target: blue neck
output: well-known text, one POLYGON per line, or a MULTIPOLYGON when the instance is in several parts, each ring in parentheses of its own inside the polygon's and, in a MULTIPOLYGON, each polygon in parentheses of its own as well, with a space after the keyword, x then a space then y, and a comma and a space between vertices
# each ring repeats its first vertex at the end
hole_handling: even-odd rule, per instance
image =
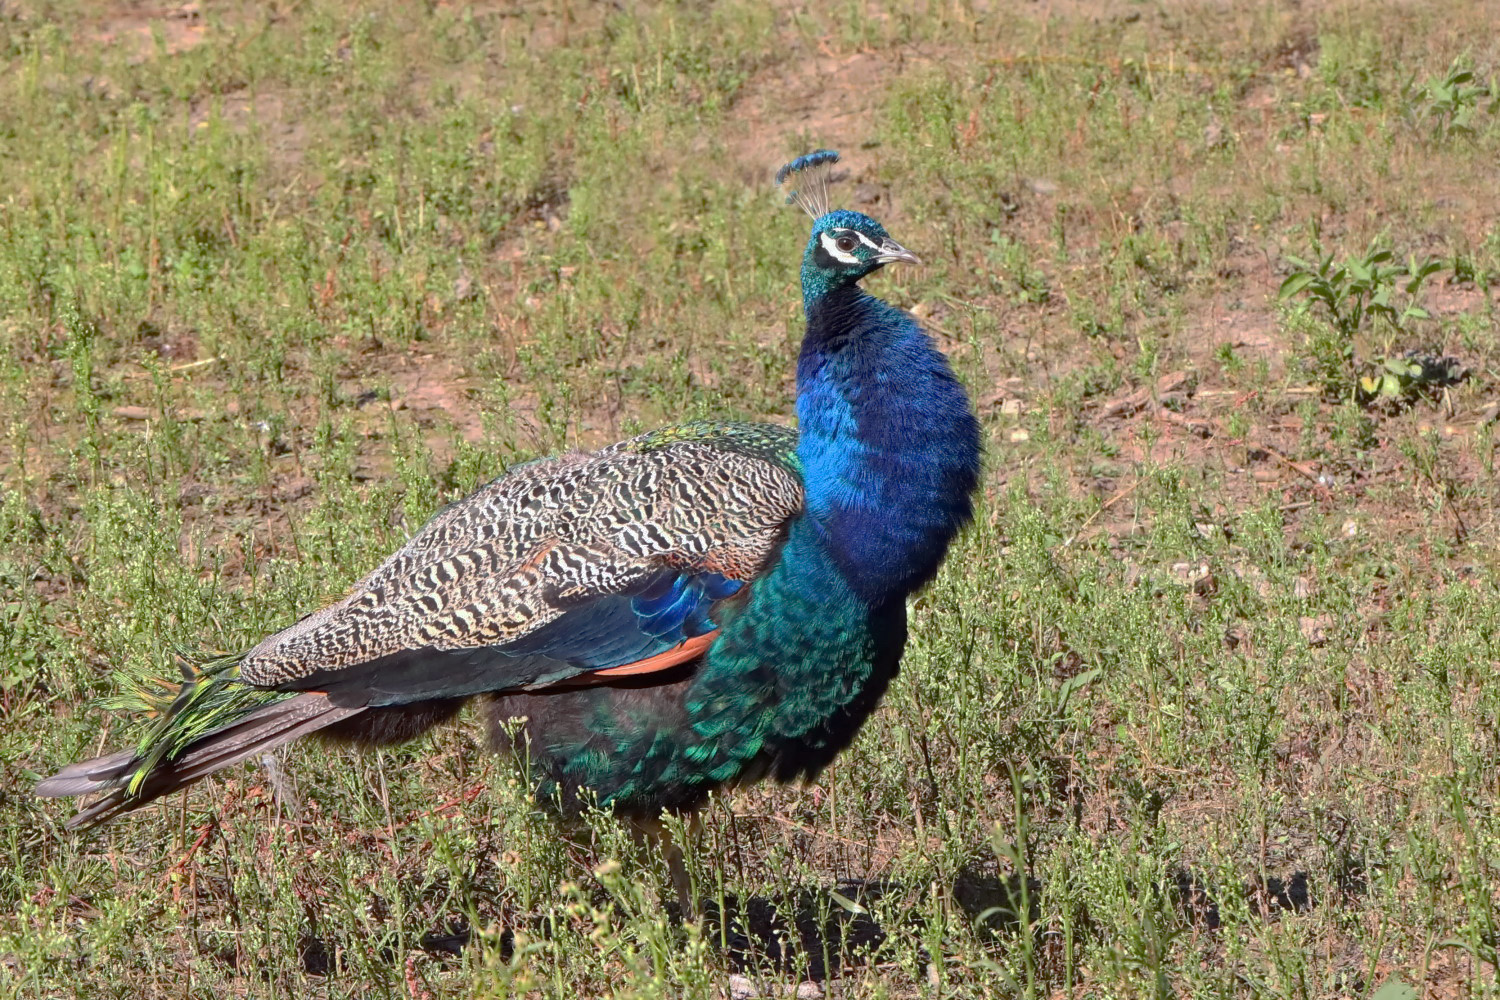
POLYGON ((807 329, 798 366, 799 457, 804 472, 808 517, 829 557, 860 599, 872 607, 911 592, 932 578, 952 539, 972 515, 972 494, 978 482, 979 430, 965 392, 945 358, 910 315, 868 295, 852 284, 804 287, 807 329))

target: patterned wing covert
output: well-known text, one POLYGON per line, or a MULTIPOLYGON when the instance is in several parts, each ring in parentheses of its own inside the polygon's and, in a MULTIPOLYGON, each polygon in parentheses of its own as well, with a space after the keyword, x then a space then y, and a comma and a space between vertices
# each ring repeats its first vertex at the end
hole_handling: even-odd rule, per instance
POLYGON ((417 651, 473 654, 464 661, 486 676, 463 683, 486 690, 495 661, 527 657, 569 661, 579 671, 610 668, 706 631, 702 610, 759 574, 775 551, 787 522, 803 509, 803 487, 795 456, 796 431, 775 425, 701 422, 658 430, 593 453, 570 453, 521 465, 443 510, 342 600, 266 639, 245 657, 239 675, 252 684, 293 689, 417 651))

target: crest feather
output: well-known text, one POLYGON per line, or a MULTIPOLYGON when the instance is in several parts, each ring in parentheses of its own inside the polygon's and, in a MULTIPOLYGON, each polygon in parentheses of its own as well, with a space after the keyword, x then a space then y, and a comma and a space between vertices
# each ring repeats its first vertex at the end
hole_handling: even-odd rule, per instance
POLYGON ((836 151, 824 149, 801 156, 782 166, 776 173, 776 183, 780 186, 795 175, 797 187, 788 190, 787 203, 798 205, 815 220, 829 212, 829 187, 833 166, 839 161, 839 155, 836 151))

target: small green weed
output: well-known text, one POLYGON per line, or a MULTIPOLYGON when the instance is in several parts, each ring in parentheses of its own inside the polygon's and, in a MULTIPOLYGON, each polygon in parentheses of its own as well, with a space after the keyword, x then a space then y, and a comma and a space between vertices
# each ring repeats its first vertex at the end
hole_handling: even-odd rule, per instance
POLYGON ((1433 78, 1419 84, 1414 79, 1403 88, 1402 103, 1408 123, 1415 129, 1441 139, 1463 136, 1473 137, 1477 133, 1479 117, 1500 114, 1500 86, 1493 77, 1487 82, 1481 82, 1475 72, 1455 64, 1442 79, 1433 78))
POLYGON ((1324 254, 1310 261, 1289 254, 1286 259, 1294 268, 1279 287, 1278 297, 1284 301, 1303 295, 1321 306, 1330 326, 1324 335, 1314 332, 1308 339, 1314 373, 1326 394, 1335 398, 1355 396, 1364 400, 1408 398, 1412 391, 1428 383, 1429 369, 1378 357, 1373 361, 1379 368, 1377 375, 1362 377, 1358 373, 1364 366, 1357 357, 1357 342, 1378 320, 1392 332, 1404 335, 1409 322, 1430 319, 1429 313, 1417 303, 1424 281, 1445 266, 1437 260, 1397 262, 1392 251, 1372 248, 1363 255, 1335 264, 1335 254, 1324 254))
POLYGON ((994 266, 994 281, 1003 288, 1008 297, 1019 303, 1039 304, 1047 302, 1051 294, 1047 276, 1035 265, 1027 248, 1013 238, 997 230, 991 236, 992 247, 986 250, 986 259, 994 266))

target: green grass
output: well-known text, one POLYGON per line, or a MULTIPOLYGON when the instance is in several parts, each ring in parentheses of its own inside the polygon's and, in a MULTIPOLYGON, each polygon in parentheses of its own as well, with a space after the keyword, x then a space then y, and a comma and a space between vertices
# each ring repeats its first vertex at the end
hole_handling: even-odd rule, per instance
POLYGON ((811 976, 842 997, 1294 997, 1495 996, 1500 863, 1500 608, 1495 461, 1500 113, 1477 97, 1463 119, 1433 97, 1458 67, 1485 85, 1500 68, 1500 47, 1484 4, 1009 5, 727 4, 336 5, 325 0, 161 11, 69 0, 0 8, 0 855, 0 988, 21 996, 722 996, 741 975, 771 996, 811 976), (367 756, 312 745, 237 771, 89 837, 63 832, 68 805, 30 797, 34 777, 132 737, 132 724, 97 707, 127 675, 173 675, 175 651, 240 650, 344 590, 440 506, 518 460, 693 416, 791 419, 803 217, 780 207, 769 177, 784 159, 820 144, 842 148, 851 176, 841 192, 929 262, 875 279, 878 293, 923 315, 973 391, 989 437, 982 513, 936 584, 917 599, 903 675, 856 744, 811 788, 755 787, 713 803, 688 865, 718 919, 686 928, 663 911, 664 867, 604 818, 561 836, 468 720, 413 747, 367 756), (1373 245, 1447 262, 1420 293, 1431 320, 1339 330, 1305 301, 1275 299, 1291 256, 1357 257, 1373 245), (1399 407, 1368 407, 1320 388, 1358 379, 1337 365, 1409 350, 1457 355, 1470 379, 1399 407))

